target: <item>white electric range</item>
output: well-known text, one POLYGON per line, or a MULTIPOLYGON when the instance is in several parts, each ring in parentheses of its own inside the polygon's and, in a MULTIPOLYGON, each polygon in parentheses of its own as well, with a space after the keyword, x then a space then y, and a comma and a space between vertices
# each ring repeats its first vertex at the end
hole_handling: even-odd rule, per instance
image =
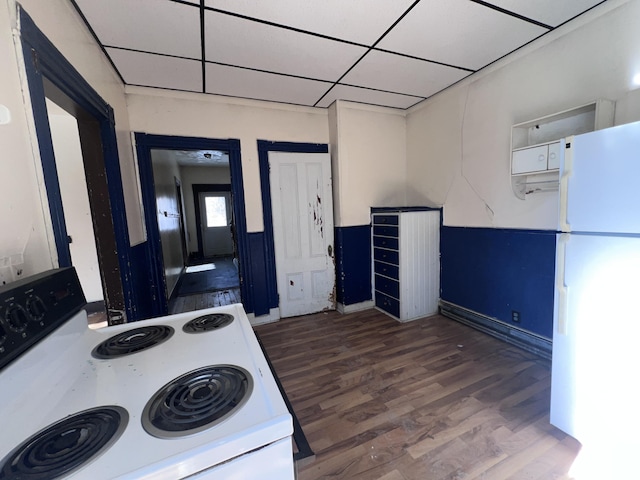
POLYGON ((0 289, 0 391, 2 395, 0 413, 0 479, 152 479, 157 480, 198 479, 293 479, 292 419, 242 306, 238 304, 92 330, 88 326, 84 297, 73 269, 58 269, 0 289))

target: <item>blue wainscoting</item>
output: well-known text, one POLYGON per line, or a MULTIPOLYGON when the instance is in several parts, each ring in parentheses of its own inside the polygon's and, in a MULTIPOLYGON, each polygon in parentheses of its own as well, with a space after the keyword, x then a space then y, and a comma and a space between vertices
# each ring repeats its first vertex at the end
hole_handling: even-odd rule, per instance
POLYGON ((266 315, 270 313, 270 309, 278 306, 278 300, 275 270, 269 267, 267 248, 267 242, 264 232, 247 233, 248 255, 248 260, 249 272, 243 272, 242 278, 242 282, 247 284, 242 292, 246 292, 243 297, 245 309, 248 312, 254 313, 255 316, 266 315))
POLYGON ((550 339, 552 335, 555 257, 555 231, 452 227, 444 226, 441 231, 441 296, 442 300, 493 318, 505 323, 550 339), (520 312, 520 323, 512 322, 512 311, 520 312))
POLYGON ((372 300, 371 269, 371 225, 362 225, 360 226, 334 227, 335 239, 336 285, 336 301, 346 306, 372 300))

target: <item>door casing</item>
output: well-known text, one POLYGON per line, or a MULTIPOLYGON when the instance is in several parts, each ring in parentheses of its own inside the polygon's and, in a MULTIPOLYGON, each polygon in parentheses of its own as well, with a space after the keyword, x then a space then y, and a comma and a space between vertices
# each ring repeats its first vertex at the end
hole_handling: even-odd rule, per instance
POLYGON ((212 139, 208 138, 156 135, 137 132, 135 136, 136 149, 140 176, 141 191, 146 223, 151 287, 155 301, 153 307, 155 316, 167 315, 168 311, 168 300, 166 292, 160 235, 155 214, 155 193, 151 155, 151 149, 178 150, 215 150, 228 152, 231 177, 231 186, 237 236, 241 296, 243 304, 251 309, 252 293, 245 279, 246 272, 250 271, 249 253, 245 211, 240 145, 240 141, 236 139, 212 139))
POLYGON ((100 230, 96 237, 107 306, 111 309, 124 311, 128 320, 136 319, 136 295, 131 283, 130 262, 130 246, 115 131, 114 111, 84 79, 37 27, 25 10, 19 7, 21 38, 27 78, 41 160, 59 267, 72 266, 62 202, 45 98, 49 97, 77 118, 88 177, 95 179, 101 191, 97 194, 103 200, 92 204, 93 216, 99 215, 107 220, 99 225, 100 230), (96 176, 88 172, 91 168, 96 169, 96 176), (100 212, 94 211, 99 206, 100 212))
POLYGON ((328 144, 297 143, 299 142, 281 142, 262 140, 257 141, 263 214, 264 232, 264 248, 265 254, 264 258, 266 281, 266 300, 271 308, 277 308, 279 304, 277 285, 275 253, 273 229, 272 203, 269 170, 269 162, 268 155, 270 151, 311 153, 329 153, 328 144))

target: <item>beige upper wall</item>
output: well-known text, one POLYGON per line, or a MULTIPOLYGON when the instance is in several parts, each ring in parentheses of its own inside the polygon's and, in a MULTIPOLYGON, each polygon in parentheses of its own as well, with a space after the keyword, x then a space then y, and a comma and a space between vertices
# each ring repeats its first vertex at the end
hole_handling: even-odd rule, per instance
POLYGON ((406 206, 406 126, 405 115, 403 111, 379 107, 373 107, 342 101, 338 101, 331 109, 330 119, 332 136, 331 143, 338 146, 332 157, 333 183, 335 207, 335 224, 339 226, 365 225, 370 223, 370 207, 375 206, 406 206))
POLYGON ((497 64, 427 101, 409 113, 407 141, 408 157, 407 174, 410 196, 423 197, 444 206, 444 221, 446 225, 547 229, 555 229, 557 224, 557 192, 528 195, 525 201, 517 199, 511 190, 510 171, 510 125, 586 104, 598 98, 617 100, 616 124, 640 119, 640 100, 636 92, 630 92, 632 75, 640 71, 640 0, 620 1, 611 0, 570 25, 561 28, 497 64))
MULTIPOLYGON (((0 155, 0 217, 3 226, 0 230, 0 267, 11 259, 23 255, 23 275, 28 275, 54 267, 56 260, 55 245, 49 243, 48 225, 43 214, 43 207, 39 191, 41 180, 33 150, 34 146, 30 129, 33 122, 31 115, 26 115, 22 93, 23 84, 19 72, 19 62, 14 45, 13 30, 16 26, 15 17, 15 6, 12 1, 2 0, 0 4, 0 63, 2 67, 0 78, 0 103, 10 111, 11 122, 0 126, 0 144, 2 148, 0 155)), ((0 272, 3 281, 11 281, 13 273, 10 266, 0 272)))
MULTIPOLYGON (((12 117, 11 124, 0 126, 0 142, 2 146, 2 160, 0 164, 0 174, 4 180, 0 198, 0 217, 5 226, 0 234, 0 259, 24 253, 23 275, 29 275, 57 266, 57 258, 37 142, 21 50, 15 0, 0 0, 0 59, 3 69, 0 79, 0 103, 9 108, 12 117)), ((138 243, 144 239, 132 153, 124 91, 124 87, 68 0, 22 0, 21 4, 40 29, 114 110, 118 145, 131 243, 138 243)))
POLYGON ((213 96, 201 94, 175 92, 149 88, 129 87, 127 96, 130 124, 133 131, 162 135, 170 135, 226 139, 231 138, 240 140, 247 226, 249 232, 263 231, 262 207, 257 146, 257 140, 300 142, 329 144, 327 110, 213 96))
MULTIPOLYGON (((66 0, 20 0, 20 3, 38 27, 92 87, 114 110, 116 132, 129 232, 131 244, 139 243, 145 239, 137 185, 133 157, 127 108, 124 93, 124 86, 70 2, 66 0)), ((12 4, 15 0, 5 0, 12 4)))

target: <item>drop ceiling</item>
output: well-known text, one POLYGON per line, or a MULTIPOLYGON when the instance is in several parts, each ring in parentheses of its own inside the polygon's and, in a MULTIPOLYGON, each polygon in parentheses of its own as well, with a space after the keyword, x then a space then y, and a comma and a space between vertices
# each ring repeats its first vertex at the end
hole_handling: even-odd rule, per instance
POLYGON ((71 0, 103 48, 125 84, 270 101, 325 108, 338 99, 402 109, 409 108, 598 5, 601 0, 195 0, 71 0))

